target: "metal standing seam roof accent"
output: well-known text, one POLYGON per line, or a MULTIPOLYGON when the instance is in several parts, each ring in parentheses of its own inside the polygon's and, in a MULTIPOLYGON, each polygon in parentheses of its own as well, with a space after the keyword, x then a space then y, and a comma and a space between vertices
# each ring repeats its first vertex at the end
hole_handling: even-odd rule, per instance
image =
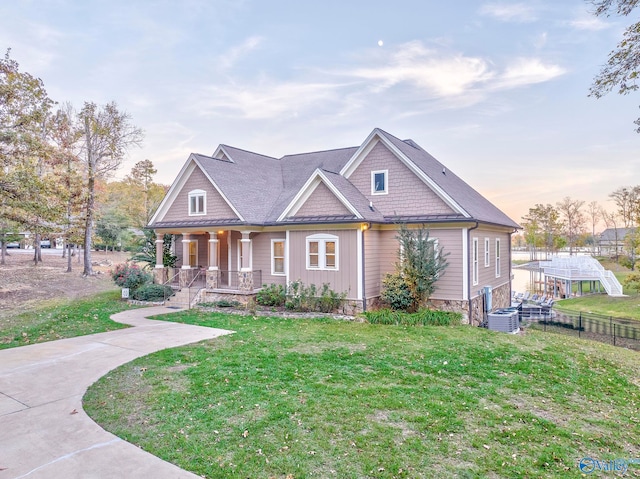
POLYGON ((247 224, 236 217, 231 219, 217 219, 195 220, 166 221, 157 222, 153 224, 153 228, 167 228, 190 227, 198 227, 203 226, 210 227, 214 226, 237 225, 247 224))
POLYGON ((473 221, 461 214, 435 214, 431 215, 404 215, 384 216, 384 222, 399 223, 419 222, 423 221, 428 222, 442 221, 463 220, 467 222, 473 221))
POLYGON ((354 215, 327 215, 323 216, 301 216, 287 217, 283 220, 275 224, 289 224, 312 223, 328 223, 351 222, 362 222, 362 220, 354 215))
MULTIPOLYGON (((369 199, 346 178, 338 173, 354 156, 361 146, 283 156, 279 159, 220 144, 231 161, 223 160, 200 154, 194 154, 202 168, 213 180, 224 195, 246 221, 224 219, 218 220, 202 220, 207 224, 197 224, 193 222, 157 222, 149 226, 157 227, 182 226, 211 226, 217 221, 226 221, 218 224, 233 224, 268 225, 301 222, 299 218, 278 222, 278 218, 317 169, 321 169, 326 177, 366 221, 378 223, 394 223, 398 217, 385 217, 378 211, 369 207, 369 199)), ((377 134, 382 135, 420 170, 462 207, 472 217, 463 217, 468 221, 475 221, 514 228, 520 228, 517 224, 490 202, 428 153, 411 140, 402 140, 379 129, 374 129, 377 134)), ((404 216, 404 221, 462 220, 463 215, 427 215, 404 216)), ((354 218, 350 216, 340 221, 351 222, 354 218)), ((328 216, 323 217, 338 221, 338 217, 328 216)), ((315 216, 313 222, 325 222, 315 216)))

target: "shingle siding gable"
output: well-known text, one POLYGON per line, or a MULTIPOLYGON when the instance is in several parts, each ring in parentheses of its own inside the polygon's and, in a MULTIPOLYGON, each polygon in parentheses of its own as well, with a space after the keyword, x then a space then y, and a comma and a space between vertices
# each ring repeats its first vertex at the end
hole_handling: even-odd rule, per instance
POLYGON ((376 209, 386 216, 405 215, 451 214, 455 212, 390 151, 382 143, 378 142, 351 175, 348 180, 371 201, 376 209), (371 171, 388 170, 388 194, 380 195, 371 195, 371 171))
POLYGON ((320 183, 302 206, 293 217, 308 217, 334 215, 348 215, 352 214, 349 210, 329 189, 324 183, 320 183))
POLYGON ((225 200, 218 192, 200 169, 197 166, 191 173, 189 177, 171 205, 167 212, 161 220, 164 221, 178 221, 191 218, 202 219, 228 219, 237 218, 237 216, 225 200), (206 192, 206 215, 193 216, 189 217, 189 203, 188 196, 189 192, 195 190, 202 190, 206 192))

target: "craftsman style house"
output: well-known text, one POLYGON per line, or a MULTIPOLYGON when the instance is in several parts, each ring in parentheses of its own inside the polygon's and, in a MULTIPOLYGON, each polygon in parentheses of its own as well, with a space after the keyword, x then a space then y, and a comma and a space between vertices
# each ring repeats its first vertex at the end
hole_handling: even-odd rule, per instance
MULTIPOLYGON (((179 269, 175 276, 184 286, 197 275, 206 277, 206 291, 212 293, 252 294, 264 284, 286 284, 299 279, 307 285, 329 283, 334 291, 346 293, 348 301, 364 310, 378 299, 385 274, 393 272, 398 253, 397 229, 399 224, 429 227, 431 237, 448 253, 448 267, 438 280, 430 303, 436 308, 459 311, 474 325, 482 318, 482 291, 491 290, 493 308, 509 306, 511 293, 511 235, 518 225, 482 196, 411 140, 402 140, 375 128, 360 146, 273 158, 220 144, 211 156, 191 154, 150 222, 159 239, 168 233, 176 235, 174 247, 179 269)), ((167 281, 173 275, 162 266, 162 242, 157 242, 156 281, 167 281)))

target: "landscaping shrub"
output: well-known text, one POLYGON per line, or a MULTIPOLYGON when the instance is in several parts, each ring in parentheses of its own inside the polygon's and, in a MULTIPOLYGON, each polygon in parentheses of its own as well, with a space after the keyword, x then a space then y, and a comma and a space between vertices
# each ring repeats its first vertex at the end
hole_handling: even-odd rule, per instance
POLYGON ((324 283, 320 291, 318 291, 317 287, 314 283, 306 287, 302 281, 294 281, 289 284, 287 290, 285 307, 289 310, 303 312, 322 312, 326 313, 338 310, 343 303, 346 297, 346 292, 340 293, 333 291, 328 283, 324 283))
POLYGON ((162 301, 175 293, 170 286, 157 284, 145 284, 135 289, 132 295, 132 299, 142 301, 162 301))
POLYGON ((383 289, 381 292, 381 299, 393 310, 400 310, 405 311, 409 309, 413 304, 414 299, 409 287, 402 277, 400 273, 395 273, 393 274, 387 274, 383 281, 383 289))
POLYGON ((421 309, 414 313, 409 313, 402 311, 387 309, 382 309, 375 311, 367 311, 364 314, 368 322, 372 324, 401 325, 422 325, 443 326, 460 325, 462 318, 461 313, 425 309, 421 309))
POLYGON ((284 306, 286 299, 286 291, 284 286, 279 284, 272 284, 268 286, 265 284, 262 289, 258 292, 256 296, 256 300, 257 304, 264 306, 284 306))
POLYGON ((624 267, 631 270, 632 272, 633 270, 634 272, 636 259, 628 256, 621 256, 618 261, 619 264, 624 267))
POLYGON ((129 263, 123 263, 116 266, 112 273, 112 278, 117 285, 124 288, 129 288, 130 290, 134 290, 143 285, 151 282, 152 278, 151 274, 141 269, 138 265, 129 263))
POLYGON ((394 309, 399 309, 411 312, 417 311, 431 295, 436 288, 436 283, 441 274, 445 271, 448 265, 446 258, 449 254, 444 252, 442 247, 438 247, 437 240, 431 240, 428 228, 421 227, 414 229, 410 229, 402 223, 396 237, 399 243, 398 258, 395 274, 387 275, 385 287, 382 293, 383 299, 394 309), (392 290, 387 292, 387 286, 392 290))
POLYGON ((639 294, 640 290, 640 273, 636 272, 627 275, 623 281, 624 287, 629 290, 634 291, 639 294))

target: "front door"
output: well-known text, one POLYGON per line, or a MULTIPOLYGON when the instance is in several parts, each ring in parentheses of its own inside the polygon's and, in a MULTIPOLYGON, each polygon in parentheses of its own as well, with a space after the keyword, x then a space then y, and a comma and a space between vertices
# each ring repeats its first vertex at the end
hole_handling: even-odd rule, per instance
POLYGON ((193 268, 198 266, 198 262, 197 257, 198 259, 197 250, 198 250, 197 246, 198 242, 197 240, 193 240, 189 242, 189 263, 187 264, 193 268))

